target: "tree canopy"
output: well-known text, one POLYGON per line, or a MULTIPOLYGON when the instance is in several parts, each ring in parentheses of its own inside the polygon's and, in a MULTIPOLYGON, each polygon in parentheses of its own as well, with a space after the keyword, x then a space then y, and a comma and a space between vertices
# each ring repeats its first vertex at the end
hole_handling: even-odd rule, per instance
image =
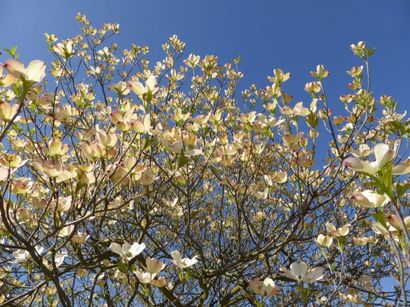
POLYGON ((242 88, 239 58, 222 65, 214 55, 201 56, 185 53, 185 44, 175 35, 162 45, 164 58, 154 63, 148 60, 149 47, 133 45, 121 51, 113 38, 120 30, 116 23, 108 23, 99 28, 92 27, 86 16, 79 14, 80 35, 60 41, 54 34, 46 34, 46 40, 54 59, 50 64, 35 60, 26 65, 20 62, 15 48, 7 50, 8 56, 0 68, 0 218, 0 304, 7 306, 188 306, 341 305, 346 303, 376 305, 407 305, 409 269, 409 185, 410 162, 407 151, 410 128, 404 114, 397 113, 397 103, 392 96, 373 97, 368 59, 375 52, 362 41, 351 46, 352 52, 364 62, 362 66, 352 68, 347 72, 351 79, 346 94, 331 102, 325 90, 329 72, 320 64, 310 73, 312 81, 305 85, 306 101, 297 103, 285 89, 291 73, 275 68, 265 87, 242 88), (340 104, 340 114, 333 114, 331 105, 340 104), (394 285, 392 290, 386 290, 386 282, 394 285))

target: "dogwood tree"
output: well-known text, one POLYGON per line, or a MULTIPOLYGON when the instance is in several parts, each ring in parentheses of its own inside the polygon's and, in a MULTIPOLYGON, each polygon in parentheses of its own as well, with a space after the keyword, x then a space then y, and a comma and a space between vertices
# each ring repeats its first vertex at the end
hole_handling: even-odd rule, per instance
POLYGON ((135 306, 148 305, 171 306, 215 306, 344 304, 407 305, 408 300, 410 212, 408 196, 410 165, 406 151, 410 129, 404 114, 397 114, 397 104, 392 96, 374 97, 370 85, 369 60, 374 51, 361 42, 351 46, 354 54, 363 60, 363 65, 349 69, 351 81, 339 101, 329 101, 325 89, 329 72, 320 64, 310 74, 312 79, 305 86, 305 102, 295 102, 283 86, 291 77, 290 73, 275 68, 262 89, 252 84, 248 89, 238 85, 243 75, 238 69, 239 59, 222 65, 214 55, 202 56, 185 53, 185 44, 175 35, 162 45, 165 58, 154 63, 148 60, 149 47, 133 45, 121 51, 112 38, 120 29, 114 22, 95 29, 84 15, 77 15, 81 34, 61 41, 54 34, 46 34, 47 43, 54 59, 50 64, 35 59, 27 65, 20 62, 14 48, 4 60, 0 72, 0 218, 0 303, 6 306, 135 306), (340 114, 332 113, 331 105, 342 105, 340 114))

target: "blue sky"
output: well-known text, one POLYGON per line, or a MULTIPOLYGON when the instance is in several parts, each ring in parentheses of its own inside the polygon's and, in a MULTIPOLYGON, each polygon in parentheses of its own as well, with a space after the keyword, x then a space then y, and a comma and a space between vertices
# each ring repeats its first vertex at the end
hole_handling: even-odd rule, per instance
MULTIPOLYGON (((376 54, 372 60, 373 89, 377 97, 383 94, 393 95, 401 104, 400 110, 405 110, 410 91, 410 1, 406 0, 355 0, 333 1, 325 0, 247 1, 209 0, 205 1, 187 0, 111 1, 104 0, 94 1, 66 1, 44 0, 30 1, 0 0, 1 17, 0 22, 0 49, 17 45, 24 62, 34 58, 49 59, 44 41, 43 32, 56 33, 61 39, 77 33, 78 29, 74 18, 77 12, 85 13, 96 26, 106 22, 118 22, 122 27, 118 45, 125 47, 132 43, 149 45, 154 59, 161 59, 161 45, 169 36, 176 34, 187 43, 187 51, 202 55, 215 54, 224 62, 241 55, 242 60, 240 68, 245 74, 243 88, 253 82, 263 87, 268 84, 266 77, 277 67, 292 72, 293 76, 286 89, 298 100, 310 101, 303 90, 303 85, 310 80, 309 73, 317 64, 324 64, 332 73, 328 80, 327 91, 331 98, 331 105, 336 110, 340 109, 339 95, 347 91, 346 84, 349 80, 345 71, 353 65, 359 65, 360 61, 354 57, 349 49, 350 44, 362 40, 377 48, 376 54)), ((0 61, 6 59, 3 54, 0 61)))

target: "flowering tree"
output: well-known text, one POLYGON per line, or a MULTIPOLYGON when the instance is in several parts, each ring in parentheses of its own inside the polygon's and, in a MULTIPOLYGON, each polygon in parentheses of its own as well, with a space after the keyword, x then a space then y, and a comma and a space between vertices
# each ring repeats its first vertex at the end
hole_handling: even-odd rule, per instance
POLYGON ((55 58, 47 70, 44 62, 36 60, 25 66, 19 62, 15 49, 11 50, 0 71, 0 138, 2 142, 0 158, 0 286, 1 305, 121 306, 158 305, 174 306, 215 305, 225 306, 356 303, 407 305, 406 285, 409 277, 409 183, 410 163, 406 158, 407 137, 410 129, 392 97, 374 98, 371 91, 368 58, 374 53, 361 42, 350 47, 365 65, 350 70, 349 92, 339 98, 345 114, 332 114, 323 83, 330 73, 320 64, 311 74, 313 80, 305 85, 308 103, 294 102, 282 86, 291 76, 277 68, 269 78, 269 85, 261 90, 254 85, 238 93, 238 84, 243 74, 237 68, 239 60, 221 66, 216 56, 184 55, 185 44, 174 35, 162 46, 166 57, 152 65, 147 59, 148 47, 134 45, 121 51, 109 39, 119 31, 118 24, 105 24, 99 29, 92 27, 85 16, 77 15, 82 34, 59 42, 55 35, 46 34, 47 42, 55 58), (396 286, 392 291, 385 291, 384 278, 396 286))

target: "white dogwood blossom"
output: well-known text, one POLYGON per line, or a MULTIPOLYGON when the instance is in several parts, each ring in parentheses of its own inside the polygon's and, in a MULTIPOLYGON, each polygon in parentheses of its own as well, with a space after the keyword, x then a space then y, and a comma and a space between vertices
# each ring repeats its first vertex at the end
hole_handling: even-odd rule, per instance
POLYGON ((116 242, 112 242, 110 246, 110 250, 119 255, 123 259, 128 261, 132 259, 142 253, 142 251, 146 248, 145 243, 140 244, 136 242, 132 244, 132 245, 127 242, 125 242, 122 246, 116 242))
POLYGON ((281 270, 284 275, 289 278, 298 281, 300 281, 308 283, 312 283, 322 279, 323 277, 324 272, 324 268, 322 267, 309 268, 309 267, 305 262, 297 261, 293 262, 290 266, 290 270, 283 268, 281 270))

